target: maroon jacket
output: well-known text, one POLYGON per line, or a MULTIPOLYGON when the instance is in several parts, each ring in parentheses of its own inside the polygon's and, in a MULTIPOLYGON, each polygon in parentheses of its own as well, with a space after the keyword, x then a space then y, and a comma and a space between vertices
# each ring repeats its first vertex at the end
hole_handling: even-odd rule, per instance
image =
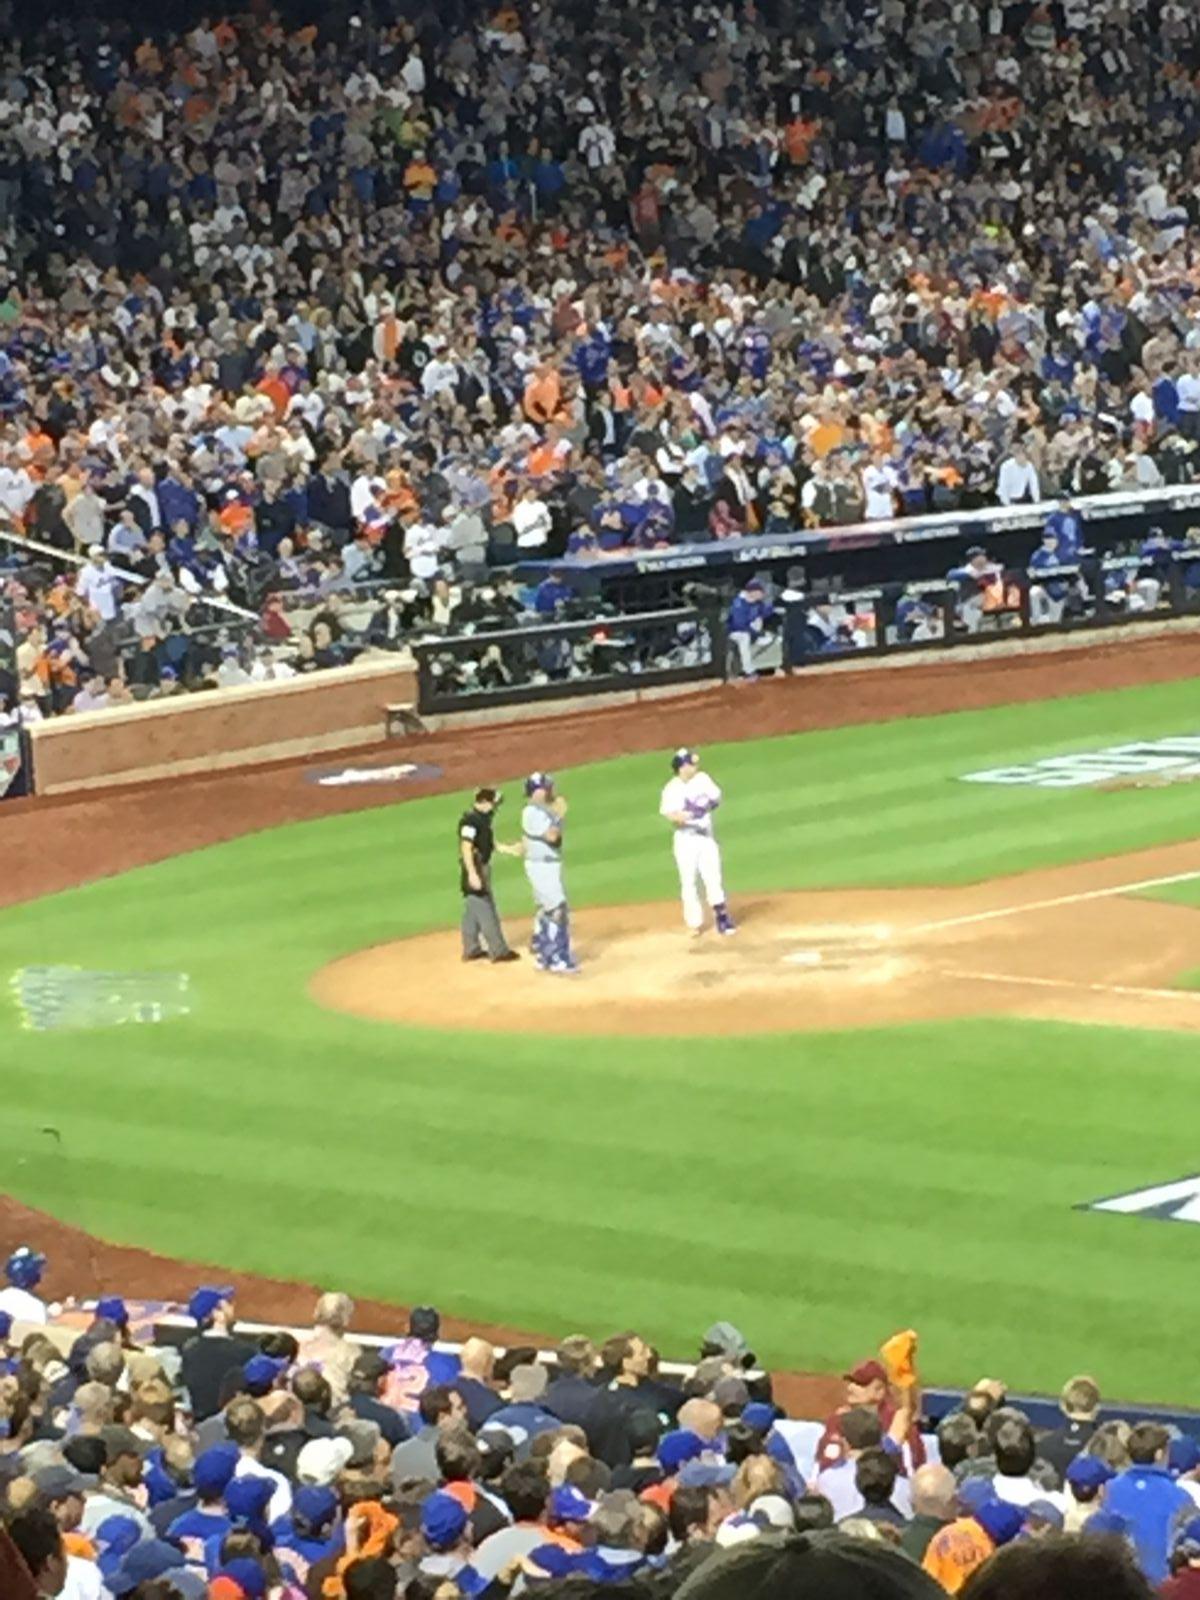
MULTIPOLYGON (((841 1431, 841 1418, 850 1407, 842 1407, 828 1419, 817 1447, 816 1464, 817 1472, 839 1464, 846 1458, 847 1447, 841 1431)), ((926 1463, 926 1452, 915 1420, 909 1430, 906 1440, 913 1470, 926 1463)), ((884 1439, 895 1417, 897 1408, 890 1397, 886 1397, 876 1406, 884 1439)), ((1200 1592, 1193 1596, 1179 1598, 1181 1600, 1200 1600, 1200 1592)))

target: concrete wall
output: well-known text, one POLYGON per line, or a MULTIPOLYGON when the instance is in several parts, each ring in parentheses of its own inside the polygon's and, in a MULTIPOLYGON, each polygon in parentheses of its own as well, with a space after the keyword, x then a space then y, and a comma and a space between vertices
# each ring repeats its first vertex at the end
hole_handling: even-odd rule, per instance
POLYGON ((416 700, 416 677, 413 669, 385 660, 318 673, 282 683, 266 683, 193 694, 104 711, 67 715, 37 724, 32 731, 36 792, 47 795, 102 788, 355 748, 377 743, 384 737, 384 705, 416 700))

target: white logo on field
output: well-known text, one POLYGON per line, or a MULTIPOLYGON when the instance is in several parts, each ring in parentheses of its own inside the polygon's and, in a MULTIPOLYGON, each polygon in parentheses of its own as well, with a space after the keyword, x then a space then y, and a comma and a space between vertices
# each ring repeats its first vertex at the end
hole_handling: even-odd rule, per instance
POLYGON ((1195 1175, 1173 1182, 1137 1190, 1106 1199, 1088 1203, 1083 1209, 1143 1216, 1155 1220, 1200 1223, 1200 1175, 1195 1175))
POLYGON ((418 769, 412 763, 370 769, 348 768, 341 771, 325 774, 317 778, 316 782, 322 786, 349 786, 359 784, 384 783, 398 781, 412 776, 418 769))
POLYGON ((91 971, 71 966, 29 966, 16 970, 9 982, 24 1028, 35 1030, 74 1029, 163 1022, 191 1014, 189 975, 183 973, 91 971))
POLYGON ((994 768, 961 775, 961 781, 986 784, 1024 786, 1053 789, 1096 785, 1120 779, 1159 776, 1182 779, 1200 777, 1200 736, 1179 735, 1151 741, 1138 741, 1094 751, 1051 757, 1028 765, 994 768))

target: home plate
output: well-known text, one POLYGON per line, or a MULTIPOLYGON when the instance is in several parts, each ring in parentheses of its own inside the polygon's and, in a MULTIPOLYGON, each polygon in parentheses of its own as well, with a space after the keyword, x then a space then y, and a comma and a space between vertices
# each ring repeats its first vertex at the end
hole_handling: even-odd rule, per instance
POLYGON ((811 949, 802 949, 790 953, 782 957, 782 961, 787 964, 809 967, 815 967, 822 964, 822 954, 819 950, 811 949))

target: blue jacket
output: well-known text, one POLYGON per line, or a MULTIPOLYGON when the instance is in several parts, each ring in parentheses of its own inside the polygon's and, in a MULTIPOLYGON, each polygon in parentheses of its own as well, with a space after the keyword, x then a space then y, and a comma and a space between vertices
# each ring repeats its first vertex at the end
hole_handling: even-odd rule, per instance
POLYGON ((537 587, 534 603, 536 611, 542 615, 553 615, 558 606, 576 598, 573 587, 552 576, 543 580, 537 587))
POLYGON ((1173 1480, 1165 1467, 1142 1465, 1135 1465, 1120 1474, 1109 1484, 1104 1500, 1104 1509, 1118 1513, 1127 1518, 1140 1565, 1151 1582, 1157 1585, 1168 1577, 1168 1554, 1177 1524, 1195 1514, 1195 1506, 1190 1496, 1173 1480))
POLYGON ((752 600, 743 592, 735 596, 730 608, 728 619, 729 631, 737 633, 747 633, 761 631, 761 626, 775 615, 773 608, 765 599, 752 600))
POLYGON ((1077 560, 1082 543, 1082 523, 1078 513, 1056 510, 1046 519, 1045 532, 1054 532, 1057 542, 1058 558, 1061 563, 1068 564, 1077 560))
MULTIPOLYGON (((1069 564, 1058 552, 1042 546, 1033 551, 1028 561, 1027 572, 1031 576, 1048 569, 1055 569, 1065 564, 1069 564)), ((1042 581, 1042 586, 1050 598, 1057 601, 1063 598, 1067 591, 1066 584, 1060 576, 1042 581)))
POLYGON ((1152 395, 1156 415, 1170 423, 1177 421, 1179 413, 1178 391, 1174 382, 1168 375, 1163 375, 1153 384, 1152 395))

